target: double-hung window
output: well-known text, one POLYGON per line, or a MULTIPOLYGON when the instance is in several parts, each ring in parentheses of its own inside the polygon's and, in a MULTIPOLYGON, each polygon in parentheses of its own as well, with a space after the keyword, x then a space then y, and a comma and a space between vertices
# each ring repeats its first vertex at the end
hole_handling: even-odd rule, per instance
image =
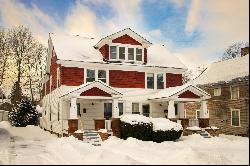
POLYGON ((237 86, 231 86, 231 99, 238 99, 239 97, 239 87, 237 86))
POLYGON ((132 114, 140 114, 139 107, 139 103, 132 103, 132 114))
POLYGON ((234 126, 240 126, 240 110, 238 109, 231 109, 231 125, 234 126))
POLYGON ((95 70, 87 69, 87 73, 86 71, 87 74, 86 78, 86 82, 91 82, 95 81, 95 70))
POLYGON ((157 74, 157 89, 164 89, 164 85, 163 74, 157 74))
POLYGON ((147 73, 147 88, 150 89, 154 89, 154 73, 147 73))
POLYGON ((136 61, 142 61, 142 49, 138 48, 136 48, 136 61))
POLYGON ((117 46, 110 46, 110 59, 117 59, 117 46))
POLYGON ((106 70, 98 70, 98 80, 99 80, 105 83, 107 82, 106 79, 106 70))
POLYGON ((215 88, 214 91, 214 96, 220 96, 221 94, 221 88, 219 87, 217 88, 215 88))
POLYGON ((132 60, 133 62, 134 58, 134 48, 128 48, 128 60, 132 60))
POLYGON ((125 47, 119 47, 119 59, 121 60, 125 60, 125 47))

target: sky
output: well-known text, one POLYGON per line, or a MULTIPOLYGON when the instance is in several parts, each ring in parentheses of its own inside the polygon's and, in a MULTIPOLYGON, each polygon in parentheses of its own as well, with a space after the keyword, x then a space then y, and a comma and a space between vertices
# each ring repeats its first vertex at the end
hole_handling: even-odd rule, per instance
POLYGON ((37 39, 41 42, 47 45, 48 35, 50 32, 57 33, 64 33, 76 35, 100 38, 126 28, 130 28, 151 42, 156 43, 164 44, 170 53, 177 57, 190 69, 200 66, 208 65, 210 63, 219 60, 226 48, 233 43, 244 41, 249 42, 249 0, 17 0, 0 0, 0 26, 4 28, 9 28, 14 26, 23 25, 29 28, 37 39))

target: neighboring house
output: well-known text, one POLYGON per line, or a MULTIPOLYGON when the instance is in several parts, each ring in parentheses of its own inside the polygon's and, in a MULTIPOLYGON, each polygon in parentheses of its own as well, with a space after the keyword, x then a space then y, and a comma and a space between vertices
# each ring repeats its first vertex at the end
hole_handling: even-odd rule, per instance
POLYGON ((80 128, 86 130, 91 129, 95 129, 94 119, 105 118, 105 119, 116 118, 123 114, 142 114, 146 116, 157 117, 166 117, 173 120, 181 119, 185 119, 184 102, 200 101, 202 105, 201 116, 205 122, 209 118, 207 113, 206 100, 211 96, 203 90, 193 85, 189 84, 182 85, 182 75, 187 69, 177 58, 169 54, 164 46, 151 43, 130 29, 128 28, 98 40, 91 38, 75 36, 50 34, 48 42, 48 55, 47 60, 46 75, 42 82, 43 84, 42 116, 40 126, 45 129, 60 134, 64 133, 66 134, 71 133, 80 128))
MULTIPOLYGON (((209 124, 219 127, 224 134, 244 135, 244 136, 248 135, 249 131, 249 47, 245 47, 247 48, 242 48, 241 55, 242 56, 231 59, 212 63, 199 77, 193 80, 193 84, 194 84, 211 94, 211 97, 208 101, 208 107, 210 119, 209 124)), ((199 118, 200 103, 194 104, 186 104, 185 107, 187 114, 187 118, 199 118)))

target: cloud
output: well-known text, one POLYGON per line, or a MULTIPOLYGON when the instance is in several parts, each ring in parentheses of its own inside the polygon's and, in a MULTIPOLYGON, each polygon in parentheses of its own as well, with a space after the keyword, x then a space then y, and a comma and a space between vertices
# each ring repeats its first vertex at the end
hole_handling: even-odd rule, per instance
POLYGON ((187 20, 186 22, 185 31, 189 33, 192 33, 195 29, 196 28, 199 16, 199 14, 201 6, 201 1, 199 0, 192 0, 191 3, 190 8, 188 14, 187 20))

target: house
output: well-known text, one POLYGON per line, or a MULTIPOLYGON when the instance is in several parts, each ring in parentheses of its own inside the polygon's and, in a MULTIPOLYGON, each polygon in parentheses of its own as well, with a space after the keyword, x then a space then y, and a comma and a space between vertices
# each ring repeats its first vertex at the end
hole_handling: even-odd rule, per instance
MULTIPOLYGON (((210 121, 209 120, 210 125, 219 127, 222 133, 226 134, 241 135, 246 136, 249 132, 249 47, 241 48, 241 56, 235 58, 217 62, 212 63, 200 76, 195 79, 191 82, 212 95, 208 102, 208 106, 210 121)), ((199 118, 200 112, 200 103, 190 104, 191 103, 184 105, 187 113, 187 117, 191 119, 194 118, 199 118)))
POLYGON ((74 132, 78 129, 85 130, 91 130, 96 128, 95 123, 99 120, 108 122, 105 127, 108 128, 110 119, 117 118, 123 114, 141 114, 152 117, 166 117, 174 121, 180 120, 185 121, 184 103, 193 101, 200 102, 202 106, 200 121, 208 126, 208 118, 206 100, 211 97, 207 92, 191 84, 186 84, 182 85, 182 73, 188 69, 178 58, 168 54, 164 46, 157 44, 153 44, 129 28, 127 28, 98 40, 94 38, 56 34, 50 33, 48 43, 48 55, 47 60, 46 75, 42 82, 43 86, 42 115, 40 122, 41 127, 54 133, 61 134, 69 134, 74 132))

